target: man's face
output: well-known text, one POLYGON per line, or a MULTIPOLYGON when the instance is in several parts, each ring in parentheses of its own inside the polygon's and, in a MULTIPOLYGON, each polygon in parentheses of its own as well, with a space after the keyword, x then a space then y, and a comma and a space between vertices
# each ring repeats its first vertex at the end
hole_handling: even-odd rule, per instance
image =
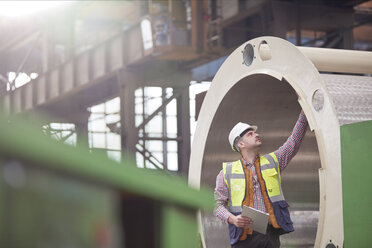
POLYGON ((262 146, 262 142, 259 135, 259 134, 252 130, 249 130, 242 136, 238 142, 238 146, 239 146, 241 150, 244 149, 249 149, 247 150, 254 149, 254 150, 262 146))

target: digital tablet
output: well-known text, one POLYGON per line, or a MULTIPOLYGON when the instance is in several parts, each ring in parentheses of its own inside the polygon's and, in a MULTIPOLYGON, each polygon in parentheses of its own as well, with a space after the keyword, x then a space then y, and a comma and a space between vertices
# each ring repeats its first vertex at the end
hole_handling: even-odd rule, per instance
POLYGON ((251 218, 253 221, 253 223, 248 227, 251 228, 255 231, 264 234, 266 234, 266 230, 268 225, 269 215, 268 213, 265 213, 256 209, 243 205, 242 208, 242 216, 245 216, 251 218))

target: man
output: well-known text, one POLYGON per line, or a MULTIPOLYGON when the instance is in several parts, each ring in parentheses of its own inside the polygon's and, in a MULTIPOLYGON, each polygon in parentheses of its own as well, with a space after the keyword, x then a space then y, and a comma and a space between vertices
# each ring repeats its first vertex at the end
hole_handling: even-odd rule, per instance
POLYGON ((281 186, 280 172, 283 171, 290 161, 296 154, 305 135, 308 123, 302 110, 291 135, 283 145, 275 151, 260 157, 259 152, 262 142, 255 126, 240 122, 233 127, 229 135, 229 141, 231 146, 234 151, 239 152, 241 156, 240 160, 233 162, 223 163, 223 167, 216 179, 215 197, 217 205, 214 214, 222 221, 229 224, 230 243, 233 248, 246 247, 280 247, 279 235, 294 231, 292 222, 289 214, 288 205, 284 198, 281 186), (242 204, 264 212, 269 213, 269 223, 266 234, 257 233, 248 227, 253 222, 249 217, 241 216, 242 204))

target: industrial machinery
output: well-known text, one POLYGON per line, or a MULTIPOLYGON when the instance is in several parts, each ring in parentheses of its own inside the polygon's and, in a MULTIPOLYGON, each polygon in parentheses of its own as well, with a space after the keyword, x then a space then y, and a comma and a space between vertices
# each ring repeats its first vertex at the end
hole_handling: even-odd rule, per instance
MULTIPOLYGON (((229 148, 228 133, 236 122, 241 121, 256 125, 263 140, 262 154, 273 151, 283 144, 290 134, 302 107, 307 117, 310 128, 298 153, 282 174, 282 182, 284 194, 290 205, 291 214, 295 227, 295 232, 281 237, 282 247, 368 247, 372 240, 369 234, 372 217, 367 213, 372 204, 371 189, 368 185, 369 177, 372 171, 370 164, 372 143, 372 53, 368 52, 301 47, 296 47, 287 41, 272 37, 260 37, 246 42, 236 49, 226 60, 217 73, 207 93, 201 108, 192 148, 190 162, 189 183, 197 188, 204 184, 214 187, 217 174, 221 170, 223 161, 234 161, 240 157, 229 148)), ((228 247, 227 227, 210 214, 199 212, 199 223, 205 247, 228 247)))

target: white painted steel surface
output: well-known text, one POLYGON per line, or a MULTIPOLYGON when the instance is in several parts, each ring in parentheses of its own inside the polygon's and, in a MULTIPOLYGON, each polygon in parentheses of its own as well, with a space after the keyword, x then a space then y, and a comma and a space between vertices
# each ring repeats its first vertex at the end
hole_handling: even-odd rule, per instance
POLYGON ((337 49, 320 48, 306 47, 298 47, 301 52, 310 59, 319 71, 337 72, 346 73, 372 73, 372 52, 360 51, 337 49))
MULTIPOLYGON (((325 247, 330 240, 341 248, 343 244, 343 229, 340 136, 340 125, 363 120, 372 119, 372 84, 371 77, 338 75, 334 74, 320 75, 318 66, 325 71, 324 63, 332 65, 326 70, 356 72, 361 68, 354 69, 351 64, 364 65, 363 72, 368 73, 371 66, 364 58, 369 58, 370 54, 364 54, 362 59, 357 56, 362 53, 343 52, 349 57, 341 61, 342 51, 333 51, 299 48, 284 40, 272 37, 260 37, 247 42, 235 50, 227 59, 217 73, 206 96, 200 112, 191 152, 189 175, 189 185, 198 188, 202 185, 215 186, 215 178, 221 168, 222 161, 231 161, 240 157, 230 150, 227 137, 230 130, 236 122, 241 121, 258 125, 263 141, 262 153, 273 151, 283 143, 289 135, 302 108, 307 116, 311 131, 307 132, 305 139, 299 152, 282 174, 284 193, 291 206, 292 215, 296 231, 291 234, 281 236, 282 244, 304 247, 325 247), (243 52, 246 46, 253 46, 252 64, 248 66, 243 61, 243 52), (323 51, 338 55, 331 57, 319 55, 323 51), (309 58, 305 54, 315 61, 315 65, 309 58)), ((211 215, 199 213, 200 228, 205 246, 215 248, 228 246, 227 227, 219 222, 211 215)))

